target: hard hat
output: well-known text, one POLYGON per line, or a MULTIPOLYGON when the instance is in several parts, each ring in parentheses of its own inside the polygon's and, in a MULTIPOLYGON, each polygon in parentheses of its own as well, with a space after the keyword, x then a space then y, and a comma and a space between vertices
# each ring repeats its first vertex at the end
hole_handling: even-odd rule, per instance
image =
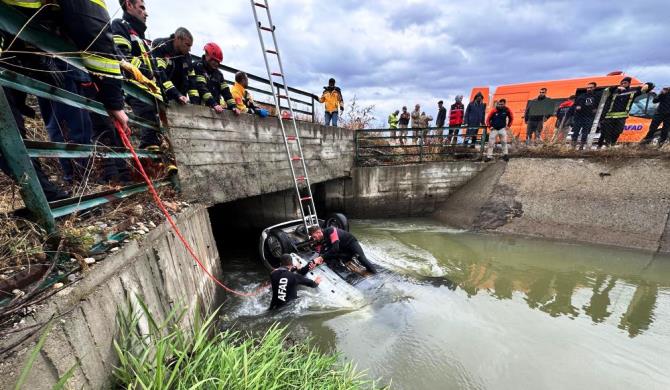
POLYGON ((219 63, 223 61, 223 54, 221 49, 216 43, 210 42, 211 43, 207 43, 204 47, 205 54, 218 61, 219 63))

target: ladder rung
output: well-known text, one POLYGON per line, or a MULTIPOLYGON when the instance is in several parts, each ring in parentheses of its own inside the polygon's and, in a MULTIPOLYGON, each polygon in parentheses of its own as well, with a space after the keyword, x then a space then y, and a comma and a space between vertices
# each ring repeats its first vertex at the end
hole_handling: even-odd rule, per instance
POLYGON ((281 73, 277 72, 272 72, 274 73, 270 73, 274 76, 282 77, 283 75, 281 73))
POLYGON ((266 8, 267 10, 267 6, 266 5, 261 3, 255 2, 254 5, 262 8, 266 8))
POLYGON ((296 181, 304 181, 306 180, 305 176, 297 176, 296 179, 296 181))
POLYGON ((308 197, 303 197, 302 196, 301 201, 311 200, 313 198, 310 196, 306 196, 308 197))
POLYGON ((267 49, 266 52, 268 53, 277 55, 278 54, 277 51, 269 49, 267 49))
POLYGON ((288 136, 286 137, 287 141, 294 141, 298 138, 295 136, 288 136))
POLYGON ((266 31, 273 32, 274 30, 274 25, 273 28, 268 27, 264 26, 259 26, 260 29, 266 31))
POLYGON ((281 99, 287 99, 289 98, 285 95, 277 94, 277 97, 281 99))
POLYGON ((298 161, 302 160, 302 157, 298 156, 295 156, 291 157, 291 160, 294 161, 298 161))

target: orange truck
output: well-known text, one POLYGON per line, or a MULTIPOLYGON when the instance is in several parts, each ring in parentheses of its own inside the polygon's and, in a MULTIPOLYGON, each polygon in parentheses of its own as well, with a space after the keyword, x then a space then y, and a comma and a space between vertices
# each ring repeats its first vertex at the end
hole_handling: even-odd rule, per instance
MULTIPOLYGON (((514 116, 514 122, 511 129, 515 137, 525 141, 526 133, 526 127, 523 116, 530 101, 537 98, 540 88, 547 88, 547 97, 551 99, 555 105, 554 113, 562 102, 566 100, 572 95, 578 95, 586 91, 586 84, 593 81, 597 83, 597 91, 601 91, 607 87, 618 86, 623 78, 627 76, 622 71, 616 71, 603 76, 585 77, 580 78, 523 83, 498 86, 491 99, 489 87, 477 87, 472 89, 470 100, 471 102, 477 93, 481 92, 487 105, 487 115, 491 108, 490 100, 496 101, 505 98, 514 116)), ((653 103, 653 96, 649 94, 644 94, 637 97, 632 106, 624 131, 620 137, 618 142, 640 142, 648 132, 652 117, 656 109, 657 104, 653 103)), ((554 115, 545 122, 542 138, 546 140, 552 136, 556 127, 556 120, 554 115)), ((639 87, 644 83, 631 75, 632 80, 631 87, 639 87)))

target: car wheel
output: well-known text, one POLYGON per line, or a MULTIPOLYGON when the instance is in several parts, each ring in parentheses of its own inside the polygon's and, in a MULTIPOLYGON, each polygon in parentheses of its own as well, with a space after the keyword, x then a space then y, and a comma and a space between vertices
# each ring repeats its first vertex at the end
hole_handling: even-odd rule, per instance
POLYGON ((263 256, 266 267, 273 269, 280 267, 280 258, 282 254, 289 253, 291 252, 293 246, 290 239, 286 233, 280 230, 274 230, 270 232, 265 240, 263 247, 263 256))
POLYGON ((348 220, 344 214, 338 213, 332 213, 325 221, 325 227, 336 227, 340 229, 345 231, 349 231, 349 224, 348 220))

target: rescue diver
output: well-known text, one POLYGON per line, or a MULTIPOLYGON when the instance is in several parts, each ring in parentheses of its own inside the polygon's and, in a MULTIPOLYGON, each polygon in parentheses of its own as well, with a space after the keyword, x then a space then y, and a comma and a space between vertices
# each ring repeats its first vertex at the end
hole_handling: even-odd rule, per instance
POLYGON ((280 258, 280 267, 272 271, 271 275, 272 293, 272 298, 269 310, 277 309, 284 306, 290 301, 297 299, 297 286, 302 285, 314 288, 318 287, 321 281, 321 277, 317 276, 314 280, 308 278, 304 276, 311 270, 322 263, 323 260, 316 259, 311 261, 303 267, 298 269, 294 266, 292 257, 288 254, 283 254, 280 258))
POLYGON ((377 273, 375 266, 368 260, 363 250, 355 236, 348 232, 335 227, 329 227, 323 230, 318 226, 311 226, 308 231, 311 238, 314 242, 316 251, 321 255, 315 261, 327 262, 329 264, 334 261, 339 260, 349 261, 354 255, 358 255, 358 262, 366 268, 369 273, 377 273))

